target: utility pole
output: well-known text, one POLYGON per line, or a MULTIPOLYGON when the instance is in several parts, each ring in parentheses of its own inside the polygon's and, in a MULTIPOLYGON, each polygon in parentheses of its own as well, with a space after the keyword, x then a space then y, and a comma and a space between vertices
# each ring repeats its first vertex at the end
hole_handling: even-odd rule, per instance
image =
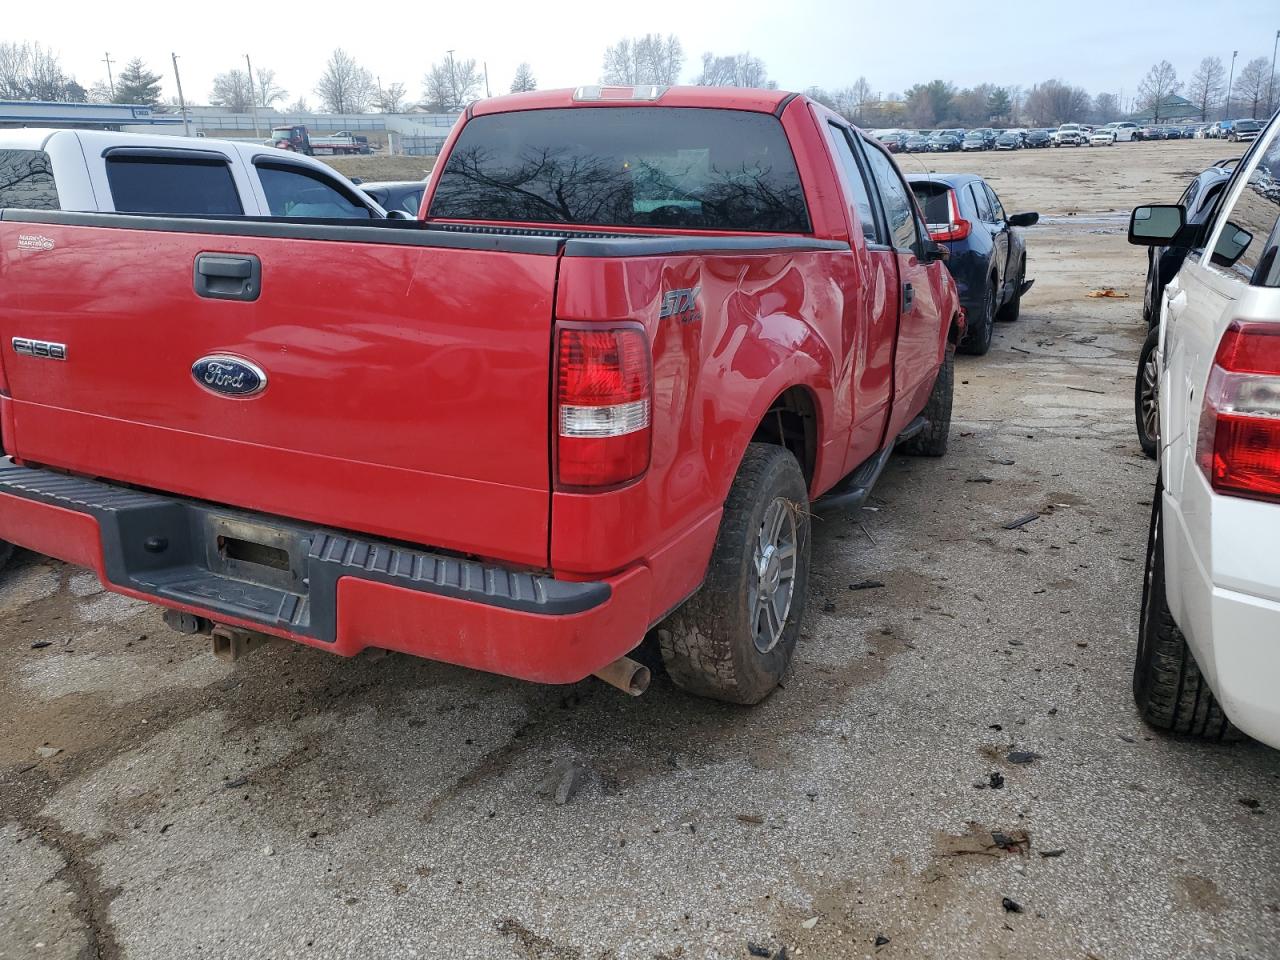
POLYGON ((487 98, 492 96, 490 91, 489 80, 487 69, 487 61, 484 61, 483 64, 485 83, 486 96, 487 98))
POLYGON ((1235 50, 1232 57, 1224 111, 1224 119, 1230 119, 1231 99, 1231 95, 1233 86, 1234 66, 1239 50, 1235 50))
POLYGON ((1267 113, 1272 114, 1275 109, 1273 95, 1275 83, 1276 63, 1276 58, 1277 48, 1280 47, 1280 30, 1277 30, 1273 47, 1272 67, 1268 87, 1267 113))
POLYGON ((255 138, 259 136, 259 131, 253 71, 250 59, 247 53, 245 57, 248 70, 248 78, 251 110, 253 121, 255 138))
POLYGON ((451 109, 457 109, 459 100, 457 86, 456 69, 454 63, 454 49, 448 49, 447 54, 449 59, 450 71, 450 84, 452 96, 451 103, 451 109))
POLYGON ((180 107, 183 119, 184 129, 184 136, 190 137, 189 121, 178 68, 177 58, 176 52, 171 54, 174 69, 180 107))
POLYGON ((378 102, 379 108, 382 112, 386 113, 386 101, 385 101, 380 79, 380 75, 376 75, 376 81, 378 92, 378 102))
POLYGON ((113 101, 115 98, 115 92, 113 76, 111 66, 112 61, 109 52, 106 52, 104 59, 107 67, 109 82, 110 93, 113 101))

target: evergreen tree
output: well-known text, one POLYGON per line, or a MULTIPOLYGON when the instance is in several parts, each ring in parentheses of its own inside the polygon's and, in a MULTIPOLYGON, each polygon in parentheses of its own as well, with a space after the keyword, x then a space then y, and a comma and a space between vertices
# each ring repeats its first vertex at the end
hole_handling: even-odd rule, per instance
POLYGON ((133 58, 115 80, 115 102, 126 104, 157 105, 160 101, 160 87, 161 75, 149 72, 141 58, 133 58))

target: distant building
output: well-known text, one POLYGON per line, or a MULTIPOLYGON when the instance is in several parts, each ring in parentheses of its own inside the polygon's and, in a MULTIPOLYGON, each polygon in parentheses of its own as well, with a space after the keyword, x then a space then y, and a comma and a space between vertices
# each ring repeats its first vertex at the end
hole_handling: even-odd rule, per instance
POLYGON ((1158 112, 1153 106, 1132 115, 1128 119, 1134 122, 1143 123, 1150 123, 1155 121, 1158 113, 1159 122, 1194 122, 1200 120, 1200 110, 1197 105, 1178 95, 1170 95, 1162 99, 1158 112))
POLYGON ((158 113, 152 106, 139 105, 0 100, 0 127, 49 127, 117 130, 127 127, 144 127, 148 128, 182 126, 181 116, 158 113))

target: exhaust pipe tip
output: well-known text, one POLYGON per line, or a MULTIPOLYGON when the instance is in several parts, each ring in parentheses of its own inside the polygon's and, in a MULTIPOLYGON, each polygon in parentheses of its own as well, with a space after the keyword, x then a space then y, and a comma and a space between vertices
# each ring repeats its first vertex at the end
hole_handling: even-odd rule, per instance
POLYGON ((637 697, 643 694, 648 689, 651 679, 651 673, 648 667, 624 655, 595 673, 595 677, 622 691, 630 696, 637 697))

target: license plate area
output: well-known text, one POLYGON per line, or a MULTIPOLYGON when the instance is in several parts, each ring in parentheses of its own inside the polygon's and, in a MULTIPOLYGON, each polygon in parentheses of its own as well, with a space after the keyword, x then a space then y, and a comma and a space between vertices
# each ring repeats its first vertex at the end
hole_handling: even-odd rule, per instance
POLYGON ((306 559, 310 546, 310 539, 293 530, 246 519, 205 512, 203 516, 203 537, 205 566, 213 574, 303 595, 307 593, 306 559))

